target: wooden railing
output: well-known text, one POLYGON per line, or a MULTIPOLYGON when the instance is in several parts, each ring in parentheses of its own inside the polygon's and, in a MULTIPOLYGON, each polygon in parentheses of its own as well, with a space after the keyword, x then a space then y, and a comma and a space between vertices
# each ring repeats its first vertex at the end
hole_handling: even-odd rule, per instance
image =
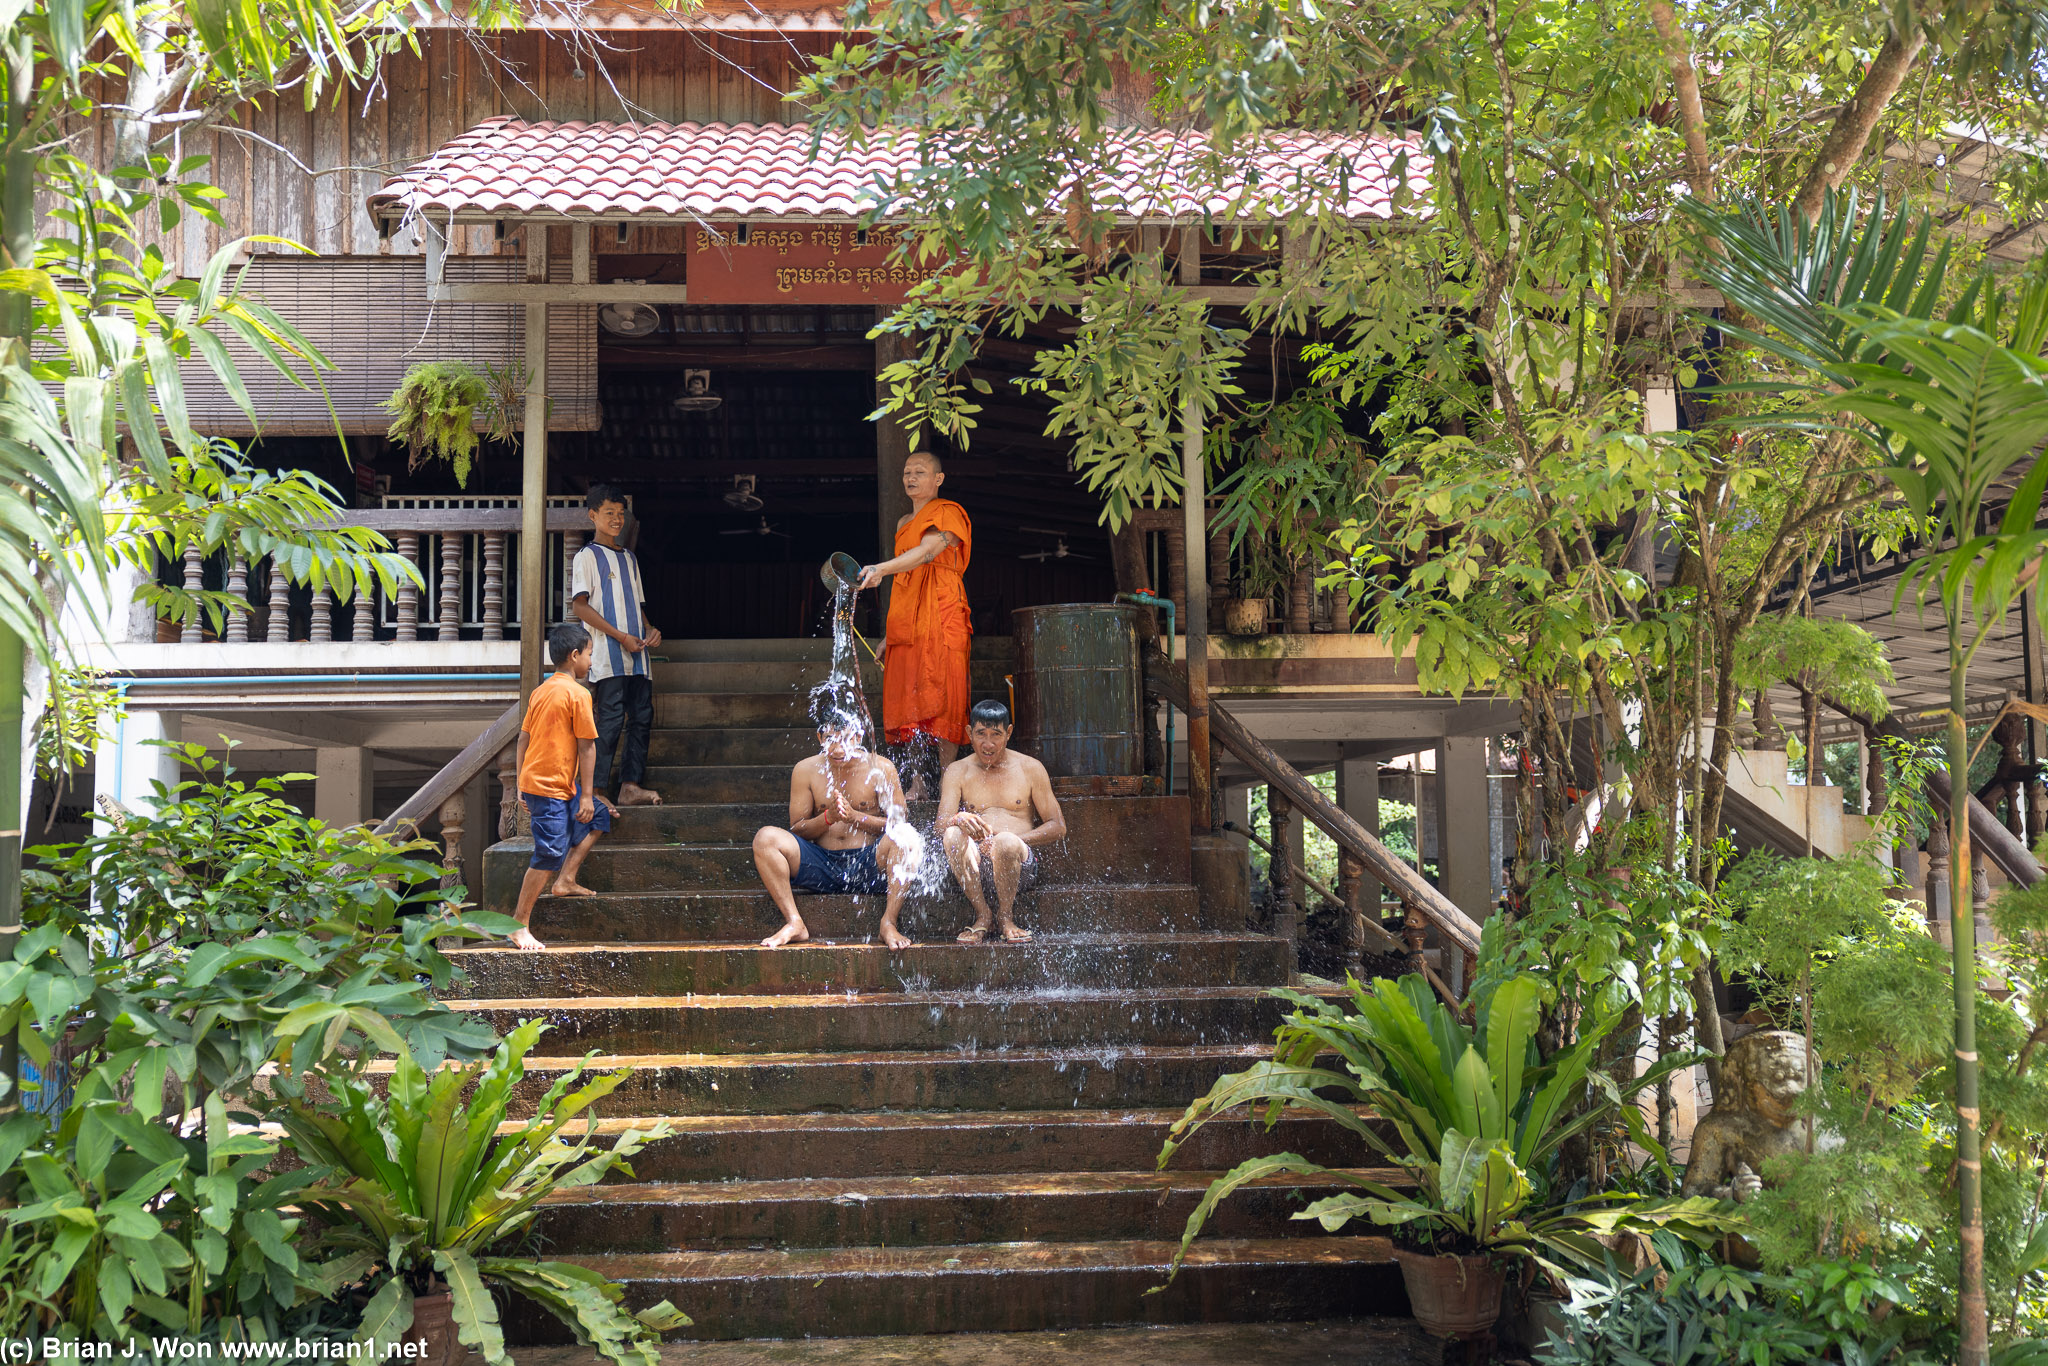
MULTIPOLYGON (((495 763, 502 788, 498 837, 511 838, 517 831, 516 777, 511 773, 511 761, 523 718, 523 703, 514 703, 480 735, 445 765, 375 828, 379 835, 398 835, 410 828, 416 832, 430 814, 438 814, 447 867, 452 870, 461 866, 463 841, 469 818, 465 794, 471 782, 495 763)), ((477 870, 466 870, 463 879, 473 896, 479 891, 477 870)))
MULTIPOLYGON (((226 642, 484 640, 516 639, 519 619, 518 535, 522 514, 516 498, 492 506, 387 508, 347 512, 330 523, 336 527, 366 527, 384 533, 396 552, 419 569, 421 583, 403 582, 394 595, 337 603, 331 591, 291 587, 269 560, 253 565, 240 555, 209 565, 196 547, 187 551, 182 564, 182 584, 189 592, 215 586, 249 602, 249 609, 229 612, 220 639, 226 642)), ((560 620, 571 560, 588 539, 590 521, 580 506, 548 508, 548 620, 560 620)), ((179 642, 197 643, 209 638, 206 622, 196 619, 177 629, 179 642)))
MULTIPOLYGON (((1210 736, 1264 779, 1283 821, 1296 811, 1335 842, 1341 854, 1383 885, 1404 910, 1403 938, 1418 969, 1424 966, 1421 953, 1428 929, 1435 928, 1446 950, 1461 952, 1468 968, 1479 949, 1481 928, 1467 914, 1250 731, 1224 707, 1211 700, 1209 707, 1210 736)), ((1155 655, 1146 659, 1146 686, 1174 705, 1186 709, 1188 698, 1185 669, 1155 655)), ((1289 859, 1274 860, 1276 902, 1287 903, 1292 870, 1289 859)), ((1293 939, 1296 933, 1289 909, 1275 931, 1293 939)))

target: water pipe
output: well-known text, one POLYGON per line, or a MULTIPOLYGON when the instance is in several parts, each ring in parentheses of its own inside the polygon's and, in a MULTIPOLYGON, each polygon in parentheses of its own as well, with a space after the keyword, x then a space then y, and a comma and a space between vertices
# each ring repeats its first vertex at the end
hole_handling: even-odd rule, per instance
MULTIPOLYGON (((1166 660, 1172 664, 1175 635, 1176 608, 1174 602, 1149 591, 1118 593, 1114 600, 1162 610, 1166 613, 1166 660)), ((1165 791, 1168 796, 1173 794, 1174 709, 1170 701, 1166 707, 1165 734, 1165 791)))

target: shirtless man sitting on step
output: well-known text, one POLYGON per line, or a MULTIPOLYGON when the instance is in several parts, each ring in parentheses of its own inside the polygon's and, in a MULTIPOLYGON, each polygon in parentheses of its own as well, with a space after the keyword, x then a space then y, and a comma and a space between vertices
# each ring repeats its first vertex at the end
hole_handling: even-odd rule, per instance
POLYGON ((1044 765, 1033 757, 1007 749, 1013 726, 1008 708, 1001 702, 983 699, 971 708, 968 717, 969 754, 948 766, 943 776, 937 825, 954 876, 977 913, 974 924, 957 936, 962 943, 980 944, 989 936, 993 919, 1006 943, 1028 943, 1032 934, 1014 924, 1015 899, 1037 872, 1040 848, 1064 838, 1067 828, 1044 765))
POLYGON ((760 943, 769 949, 810 939, 809 932, 797 909, 793 890, 822 894, 887 895, 879 936, 892 951, 912 944, 896 926, 901 903, 923 854, 921 839, 907 822, 905 800, 895 766, 886 758, 864 748, 859 721, 828 715, 818 725, 820 753, 800 761, 792 770, 788 828, 765 826, 755 834, 752 849, 759 877, 787 923, 760 943))

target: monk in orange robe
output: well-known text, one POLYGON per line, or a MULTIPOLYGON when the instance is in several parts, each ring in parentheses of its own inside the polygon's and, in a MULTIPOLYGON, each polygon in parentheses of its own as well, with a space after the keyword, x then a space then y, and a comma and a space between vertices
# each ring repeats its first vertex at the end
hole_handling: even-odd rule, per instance
POLYGON ((893 559, 864 568, 858 587, 873 588, 889 576, 897 576, 888 613, 884 659, 884 735, 889 744, 910 747, 915 753, 907 768, 913 798, 935 790, 937 774, 967 739, 968 661, 973 627, 962 577, 971 557, 972 526, 963 507, 938 495, 945 478, 940 458, 929 452, 913 452, 906 460, 903 479, 913 510, 897 524, 893 559))

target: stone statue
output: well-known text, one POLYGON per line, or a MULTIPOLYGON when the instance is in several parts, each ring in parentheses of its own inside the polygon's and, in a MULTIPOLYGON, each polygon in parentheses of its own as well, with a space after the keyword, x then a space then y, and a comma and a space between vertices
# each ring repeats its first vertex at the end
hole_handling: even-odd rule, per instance
POLYGON ((1696 1127, 1682 1193, 1743 1201, 1763 1188, 1759 1173, 1769 1158, 1806 1150, 1793 1108, 1809 1084, 1806 1045, 1802 1034, 1780 1030, 1759 1030, 1729 1045, 1721 1066, 1721 1082, 1713 1109, 1696 1127))

